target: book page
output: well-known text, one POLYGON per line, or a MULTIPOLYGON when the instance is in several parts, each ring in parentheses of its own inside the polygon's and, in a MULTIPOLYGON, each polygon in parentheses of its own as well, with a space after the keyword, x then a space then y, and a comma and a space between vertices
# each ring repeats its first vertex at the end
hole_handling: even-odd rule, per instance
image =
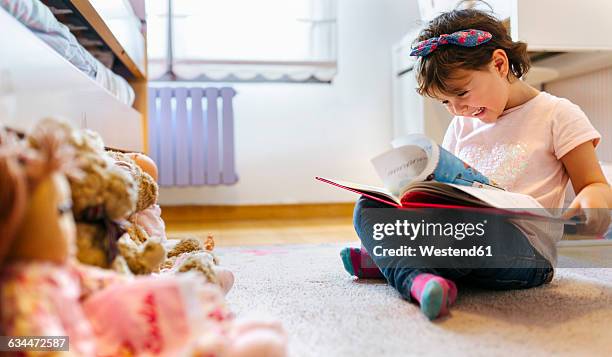
POLYGON ((453 185, 432 181, 428 181, 424 182, 415 182, 406 187, 401 196, 403 199, 406 194, 410 194, 412 192, 423 192, 445 197, 445 199, 451 200, 458 204, 482 206, 483 205, 488 205, 479 199, 467 194, 463 191, 455 189, 453 185))
POLYGON ((315 178, 319 180, 333 185, 342 188, 348 189, 348 190, 360 193, 364 193, 382 197, 394 202, 398 205, 400 205, 400 201, 398 197, 394 195, 388 190, 384 188, 362 184, 346 181, 337 180, 328 178, 317 177, 315 178))
POLYGON ((416 177, 423 172, 427 165, 428 161, 428 154, 420 147, 413 145, 407 145, 401 147, 395 148, 384 153, 372 159, 372 163, 379 176, 382 180, 384 185, 393 195, 398 196, 404 187, 413 182, 416 177))
MULTIPOLYGON (((410 134, 404 137, 393 140, 393 145, 395 149, 376 158, 371 161, 376 165, 386 166, 390 162, 392 165, 394 158, 398 161, 407 161, 406 157, 411 158, 416 156, 417 152, 408 152, 408 148, 402 152, 402 148, 406 146, 415 146, 423 150, 426 154, 427 160, 424 166, 419 168, 417 173, 411 173, 413 177, 398 184, 400 188, 398 195, 402 193, 407 189, 406 184, 417 181, 434 181, 472 186, 476 184, 496 186, 496 184, 476 169, 426 136, 419 134, 410 134)), ((378 172, 382 177, 385 173, 378 172)), ((387 181, 383 180, 386 186, 387 181)))
POLYGON ((549 212, 541 206, 537 200, 531 196, 507 191, 489 189, 453 184, 448 184, 471 195, 497 208, 511 208, 534 209, 542 209, 537 211, 541 212, 550 216, 549 212))

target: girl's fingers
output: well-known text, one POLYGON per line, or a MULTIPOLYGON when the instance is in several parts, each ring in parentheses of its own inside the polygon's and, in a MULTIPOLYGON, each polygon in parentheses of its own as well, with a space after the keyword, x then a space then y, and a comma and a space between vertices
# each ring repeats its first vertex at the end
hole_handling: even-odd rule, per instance
POLYGON ((610 225, 611 219, 610 215, 610 211, 607 209, 597 209, 599 217, 599 225, 597 233, 601 235, 605 234, 607 231, 610 225))
POLYGON ((578 215, 578 214, 581 210, 579 203, 575 202, 572 202, 572 203, 562 215, 562 218, 565 219, 569 219, 573 217, 578 215))
POLYGON ((605 233, 610 223, 610 218, 608 210, 604 209, 594 208, 584 210, 586 211, 587 220, 583 226, 580 230, 581 233, 586 234, 600 235, 605 233))
POLYGON ((598 234, 600 229, 600 225, 602 224, 602 218, 598 211, 600 210, 596 209, 587 209, 586 212, 587 216, 587 220, 588 232, 592 234, 598 234))

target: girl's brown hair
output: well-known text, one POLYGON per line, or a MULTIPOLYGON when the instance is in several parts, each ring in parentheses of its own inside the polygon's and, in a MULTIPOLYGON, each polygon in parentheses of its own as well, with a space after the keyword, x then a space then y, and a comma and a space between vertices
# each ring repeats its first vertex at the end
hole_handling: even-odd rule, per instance
POLYGON ((464 47, 453 45, 439 46, 435 51, 424 57, 420 57, 415 67, 418 86, 417 90, 419 94, 434 97, 435 92, 451 94, 456 94, 458 88, 451 88, 446 81, 455 78, 453 74, 457 69, 472 70, 482 70, 490 63, 494 50, 499 49, 504 50, 508 58, 510 70, 508 76, 512 75, 518 79, 526 74, 530 67, 530 60, 527 53, 527 44, 522 42, 514 42, 502 22, 489 13, 474 9, 459 9, 441 14, 430 22, 426 28, 421 31, 415 43, 445 34, 450 34, 457 31, 468 29, 475 29, 490 32, 493 38, 486 43, 473 47, 464 47))

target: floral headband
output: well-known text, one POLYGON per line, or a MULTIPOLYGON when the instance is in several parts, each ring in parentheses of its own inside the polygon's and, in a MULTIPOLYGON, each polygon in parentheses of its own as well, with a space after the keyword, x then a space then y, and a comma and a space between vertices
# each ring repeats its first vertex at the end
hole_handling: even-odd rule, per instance
POLYGON ((489 41, 492 37, 491 33, 485 31, 472 29, 465 29, 467 30, 462 30, 449 34, 443 34, 437 37, 434 37, 420 42, 414 47, 412 49, 410 56, 424 57, 436 50, 438 46, 451 44, 466 47, 474 47, 480 45, 489 41))

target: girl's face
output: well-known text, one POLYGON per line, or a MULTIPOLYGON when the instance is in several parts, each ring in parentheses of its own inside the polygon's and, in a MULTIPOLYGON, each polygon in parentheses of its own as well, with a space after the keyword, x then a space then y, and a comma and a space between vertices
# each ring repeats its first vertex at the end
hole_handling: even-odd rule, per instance
POLYGON ((485 123, 494 123, 506 108, 508 101, 510 83, 507 79, 507 59, 504 52, 502 51, 503 56, 495 51, 492 60, 487 67, 482 70, 457 70, 453 77, 448 83, 450 88, 453 88, 452 93, 436 93, 436 98, 442 102, 450 113, 457 116, 474 117, 485 123))

